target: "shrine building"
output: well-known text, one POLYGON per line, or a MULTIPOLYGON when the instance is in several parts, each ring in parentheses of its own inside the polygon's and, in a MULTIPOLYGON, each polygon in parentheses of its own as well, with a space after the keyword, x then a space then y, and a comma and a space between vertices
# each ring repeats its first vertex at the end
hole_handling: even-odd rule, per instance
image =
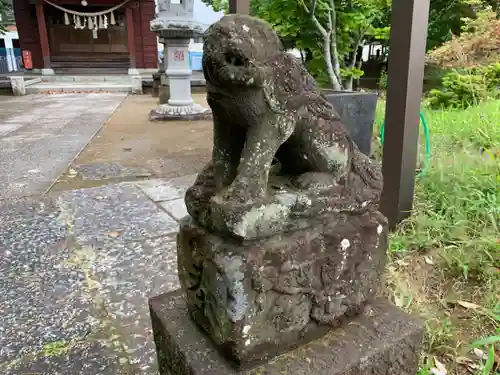
POLYGON ((14 0, 14 9, 21 50, 30 56, 32 68, 41 70, 43 74, 136 74, 146 69, 156 69, 158 65, 158 48, 156 34, 150 30, 150 22, 155 14, 155 0, 14 0))

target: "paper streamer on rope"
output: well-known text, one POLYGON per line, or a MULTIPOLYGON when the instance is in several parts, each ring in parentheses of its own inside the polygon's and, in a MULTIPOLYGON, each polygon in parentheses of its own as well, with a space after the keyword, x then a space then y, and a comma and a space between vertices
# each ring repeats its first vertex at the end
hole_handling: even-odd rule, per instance
POLYGON ((64 22, 67 26, 71 24, 69 15, 73 16, 74 29, 83 29, 87 28, 92 31, 92 35, 94 39, 98 39, 98 30, 104 30, 108 28, 109 24, 116 25, 116 20, 114 12, 132 0, 124 0, 122 3, 100 12, 80 12, 65 8, 59 5, 55 4, 48 0, 43 0, 48 4, 64 12, 64 22), (110 16, 110 22, 108 22, 108 13, 110 16))
POLYGON ((44 0, 46 3, 60 10, 69 14, 74 15, 85 17, 93 16, 94 17, 112 13, 118 9, 122 7, 132 0, 125 0, 121 3, 108 9, 98 12, 80 12, 65 8, 59 5, 55 4, 48 0, 44 0))
POLYGON ((55 4, 48 0, 43 0, 48 4, 64 12, 64 21, 66 25, 71 25, 69 15, 73 16, 74 29, 85 29, 87 25, 89 30, 100 30, 108 28, 109 24, 116 25, 115 11, 132 0, 125 0, 121 3, 103 11, 97 12, 80 12, 65 8, 59 5, 55 4), (108 13, 110 16, 109 23, 107 17, 108 13))

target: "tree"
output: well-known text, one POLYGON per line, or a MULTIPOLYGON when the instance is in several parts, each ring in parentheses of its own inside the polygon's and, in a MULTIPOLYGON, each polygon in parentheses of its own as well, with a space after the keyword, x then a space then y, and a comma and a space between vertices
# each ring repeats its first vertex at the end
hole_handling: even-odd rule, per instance
POLYGON ((380 37, 385 34, 383 28, 373 26, 378 22, 390 11, 390 0, 271 0, 261 2, 257 15, 274 25, 279 34, 295 37, 300 40, 299 46, 311 48, 312 60, 308 66, 310 70, 319 70, 318 61, 326 69, 328 80, 334 90, 352 89, 353 79, 362 75, 358 51, 367 37, 380 37))
POLYGON ((223 11, 227 12, 229 6, 228 4, 228 0, 203 0, 204 3, 212 7, 216 12, 223 11))
MULTIPOLYGON (((11 2, 8 0, 0 0, 0 15, 2 19, 6 19, 6 15, 12 10, 11 6, 11 2)), ((0 34, 6 32, 5 26, 1 20, 0 23, 0 34)))
POLYGON ((465 24, 465 19, 473 19, 477 17, 477 13, 488 7, 494 11, 498 12, 500 8, 498 0, 430 0, 430 8, 428 34, 427 49, 431 50, 451 40, 454 35, 460 35, 465 24))
POLYGON ((464 25, 460 36, 455 36, 449 41, 437 48, 429 52, 427 56, 427 62, 443 69, 457 69, 472 68, 480 66, 485 66, 500 61, 500 20, 492 7, 488 6, 478 10, 477 8, 475 18, 464 19, 464 25))
MULTIPOLYGON (((384 35, 383 28, 375 27, 390 10, 390 0, 254 0, 251 4, 251 14, 263 19, 272 24, 277 33, 285 40, 293 40, 296 48, 307 53, 304 59, 308 64, 309 69, 321 82, 326 66, 327 80, 334 90, 352 89, 353 79, 362 75, 358 51, 367 37, 373 37, 384 35)), ((210 5, 216 10, 227 10, 227 0, 203 0, 206 4, 210 5)))

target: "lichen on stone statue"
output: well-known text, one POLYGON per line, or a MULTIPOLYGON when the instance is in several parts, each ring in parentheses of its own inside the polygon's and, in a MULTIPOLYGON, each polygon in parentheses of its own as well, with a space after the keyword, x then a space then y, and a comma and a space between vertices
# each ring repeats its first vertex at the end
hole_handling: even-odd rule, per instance
POLYGON ((207 99, 213 113, 214 139, 212 158, 184 197, 191 217, 182 222, 178 238, 179 275, 191 316, 206 331, 213 341, 239 368, 266 359, 324 334, 349 317, 360 313, 365 305, 376 293, 384 266, 387 235, 387 220, 377 209, 383 183, 380 168, 358 150, 332 106, 325 100, 312 77, 293 56, 285 52, 279 38, 268 23, 245 15, 228 15, 210 27, 205 34, 203 69, 207 85, 207 99))
POLYGON ((205 35, 203 59, 203 70, 207 84, 207 99, 214 117, 214 139, 212 159, 186 197, 188 211, 200 223, 215 230, 221 230, 243 238, 253 238, 295 228, 300 222, 299 218, 315 217, 333 211, 343 212, 364 211, 377 204, 382 190, 382 177, 379 167, 358 150, 333 108, 321 94, 314 80, 300 62, 284 50, 279 38, 269 25, 263 21, 243 15, 231 15, 223 18, 209 28, 205 35))

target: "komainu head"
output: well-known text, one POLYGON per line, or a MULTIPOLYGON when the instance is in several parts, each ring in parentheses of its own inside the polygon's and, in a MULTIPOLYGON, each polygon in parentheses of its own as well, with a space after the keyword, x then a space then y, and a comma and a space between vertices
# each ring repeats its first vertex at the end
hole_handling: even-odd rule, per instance
POLYGON ((283 54, 284 50, 280 39, 269 24, 259 19, 244 15, 232 14, 224 17, 206 31, 204 37, 203 70, 207 83, 217 87, 236 86, 258 87, 262 85, 263 79, 266 75, 265 64, 271 58, 276 55, 283 54))

